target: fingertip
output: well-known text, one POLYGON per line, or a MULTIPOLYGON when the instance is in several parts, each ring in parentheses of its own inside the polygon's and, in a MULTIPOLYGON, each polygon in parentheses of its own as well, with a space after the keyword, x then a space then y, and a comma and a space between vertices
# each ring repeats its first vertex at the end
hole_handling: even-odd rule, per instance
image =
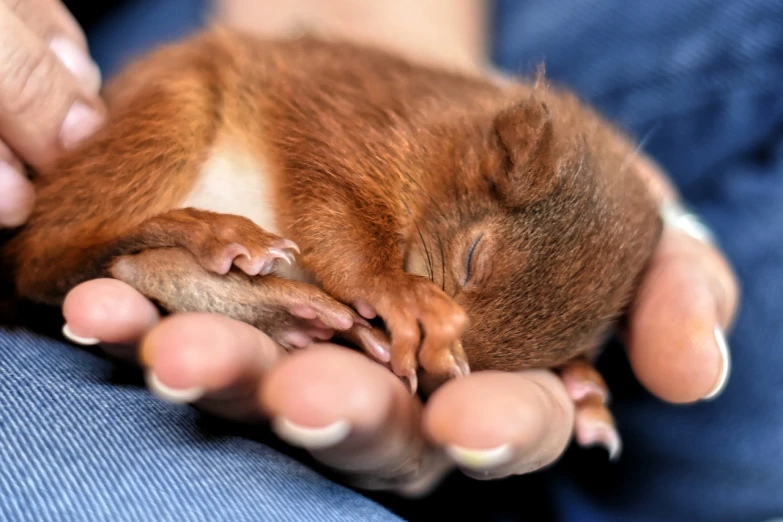
POLYGON ((266 417, 270 418, 276 434, 287 443, 305 449, 322 463, 344 474, 353 485, 360 488, 414 493, 431 486, 450 468, 448 460, 426 443, 421 432, 421 403, 409 394, 401 380, 384 367, 358 352, 334 345, 324 344, 293 353, 272 372, 260 393, 260 403, 266 417))
POLYGON ((656 265, 643 284, 634 307, 629 326, 627 350, 630 364, 637 378, 652 394, 665 401, 677 404, 695 402, 714 394, 724 386, 730 362, 728 350, 716 335, 720 322, 716 299, 704 274, 686 260, 680 259, 656 265))
POLYGON ((201 331, 202 322, 188 316, 171 316, 164 319, 144 337, 139 350, 139 359, 147 374, 150 389, 162 398, 179 395, 169 390, 185 391, 185 396, 192 390, 199 390, 198 397, 203 396, 205 392, 205 378, 210 365, 223 366, 224 349, 212 354, 215 344, 225 344, 213 330, 201 331))
POLYGON ((546 371, 530 370, 516 373, 482 371, 458 380, 449 381, 433 394, 428 403, 423 418, 424 434, 435 444, 442 447, 463 473, 475 479, 486 480, 532 472, 550 464, 560 457, 571 439, 574 427, 574 407, 562 383, 556 375, 546 371))
POLYGON ((714 338, 720 355, 721 367, 717 381, 713 387, 702 400, 709 401, 714 400, 722 394, 728 382, 731 371, 731 356, 726 338, 721 327, 716 325, 714 332, 714 338))
POLYGON ((82 338, 98 339, 104 343, 123 345, 135 345, 160 318, 158 311, 152 303, 130 286, 115 279, 95 279, 78 285, 67 294, 62 307, 63 315, 70 332, 82 338))
MULTIPOLYGON (((443 385, 430 397, 423 418, 424 433, 436 444, 452 449, 452 456, 469 454, 497 458, 497 453, 506 456, 509 450, 497 450, 509 445, 514 449, 515 458, 545 460, 556 458, 568 440, 573 426, 573 405, 560 381, 548 372, 531 371, 522 373, 492 372, 475 372, 466 378, 452 380, 443 385)), ((461 465, 470 465, 467 460, 461 465)))
POLYGON ((389 372, 360 353, 331 344, 313 344, 307 350, 294 352, 277 366, 264 384, 260 394, 260 402, 271 417, 282 416, 294 424, 304 426, 318 426, 330 424, 338 418, 346 418, 352 425, 373 424, 385 414, 394 393, 394 378, 389 372))
POLYGON ((180 390, 200 389, 210 393, 226 390, 247 378, 256 378, 274 365, 281 356, 282 349, 269 338, 249 325, 221 315, 190 312, 177 314, 166 317, 147 334, 141 344, 139 356, 142 365, 154 373, 156 381, 171 389, 180 390))
POLYGON ((76 100, 68 110, 62 123, 60 134, 60 139, 63 146, 67 151, 75 148, 92 135, 103 125, 104 119, 104 115, 93 107, 82 101, 76 100))
POLYGON ((276 435, 290 444, 312 451, 331 448, 346 440, 352 429, 351 423, 344 419, 339 419, 324 426, 303 426, 290 420, 286 417, 278 416, 272 420, 272 428, 276 435))
POLYGON ((14 228, 20 226, 26 222, 32 211, 35 199, 35 192, 32 184, 23 173, 6 160, 0 160, 0 227, 7 228, 14 228))
POLYGON ((72 37, 56 36, 50 40, 49 45, 50 49, 60 61, 67 70, 79 81, 80 85, 85 92, 91 95, 97 95, 100 90, 102 82, 102 76, 99 68, 90 58, 85 48, 79 46, 72 37))
POLYGON ((154 395, 160 399, 171 404, 186 404, 195 402, 204 397, 206 391, 202 386, 180 387, 174 387, 165 383, 159 378, 158 373, 153 370, 148 368, 145 372, 145 380, 149 391, 154 395))

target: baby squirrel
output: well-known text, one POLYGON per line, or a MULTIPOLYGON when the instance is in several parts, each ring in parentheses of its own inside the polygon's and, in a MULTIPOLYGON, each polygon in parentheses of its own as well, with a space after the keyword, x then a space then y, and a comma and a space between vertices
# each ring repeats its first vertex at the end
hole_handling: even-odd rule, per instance
POLYGON ((627 307, 662 231, 657 209, 633 164, 636 145, 567 90, 548 85, 542 75, 528 82, 469 75, 416 63, 372 47, 308 36, 291 39, 268 39, 215 27, 161 47, 132 63, 104 89, 109 109, 108 124, 91 139, 36 176, 37 205, 27 224, 17 231, 4 250, 20 298, 58 306, 71 288, 88 279, 113 276, 130 284, 168 311, 215 311, 255 325, 289 350, 335 334, 357 344, 416 389, 418 372, 444 379, 488 369, 556 368, 578 360, 600 344, 627 307), (374 317, 384 328, 371 327, 374 317))

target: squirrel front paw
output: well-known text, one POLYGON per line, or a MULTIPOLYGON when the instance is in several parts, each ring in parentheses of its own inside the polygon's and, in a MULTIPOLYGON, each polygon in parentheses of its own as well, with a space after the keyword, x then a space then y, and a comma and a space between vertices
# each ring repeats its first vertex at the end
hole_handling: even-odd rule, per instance
POLYGON ((437 379, 445 379, 464 376, 470 373, 468 361, 460 341, 461 336, 467 325, 467 314, 456 302, 431 281, 423 277, 404 273, 397 275, 380 277, 375 280, 368 295, 361 297, 359 309, 369 307, 382 318, 391 339, 390 358, 391 367, 395 374, 407 380, 412 393, 416 392, 418 385, 417 373, 420 368, 429 375, 437 379))

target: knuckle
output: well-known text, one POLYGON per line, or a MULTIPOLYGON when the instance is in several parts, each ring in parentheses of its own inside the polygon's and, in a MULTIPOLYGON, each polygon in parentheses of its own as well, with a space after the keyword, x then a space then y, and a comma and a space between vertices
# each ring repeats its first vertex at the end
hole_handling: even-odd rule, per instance
POLYGON ((21 118, 27 117, 40 110, 43 102, 48 99, 53 84, 52 79, 56 74, 56 62, 46 49, 36 50, 31 53, 24 49, 20 48, 15 51, 15 55, 9 60, 11 64, 2 83, 5 97, 8 101, 6 110, 14 117, 21 118))

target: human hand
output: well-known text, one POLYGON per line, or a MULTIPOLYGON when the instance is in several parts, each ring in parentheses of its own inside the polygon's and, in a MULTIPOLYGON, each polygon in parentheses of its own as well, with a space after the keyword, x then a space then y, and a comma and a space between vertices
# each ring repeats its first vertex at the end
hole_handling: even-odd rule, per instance
MULTIPOLYGON (((556 462, 571 441, 578 413, 562 379, 550 371, 532 370, 514 373, 480 372, 444 384, 424 404, 408 393, 401 379, 360 353, 324 343, 289 355, 257 329, 222 316, 183 313, 162 320, 154 306, 134 290, 117 280, 95 280, 80 285, 69 294, 63 308, 69 338, 84 344, 100 344, 110 354, 145 366, 152 392, 169 401, 193 403, 210 413, 237 420, 256 421, 269 419, 279 436, 293 445, 307 449, 317 460, 346 475, 346 482, 362 488, 409 494, 423 494, 455 466, 476 479, 490 479, 530 472, 556 462)), ((725 385, 730 363, 722 333, 730 327, 737 306, 738 286, 730 267, 715 246, 695 239, 675 226, 666 229, 633 307, 626 333, 629 361, 639 381, 655 396, 677 404, 715 397, 725 385)), ((665 200, 677 198, 658 168, 643 159, 639 165, 654 191, 665 200)), ((587 441, 608 427, 597 424, 582 427, 587 441)))
POLYGON ((34 190, 25 173, 24 164, 30 165, 38 172, 44 172, 61 151, 71 148, 98 128, 102 120, 103 107, 98 95, 101 83, 100 72, 89 56, 85 37, 80 27, 59 0, 0 0, 0 228, 16 227, 25 222, 33 206, 34 190))

